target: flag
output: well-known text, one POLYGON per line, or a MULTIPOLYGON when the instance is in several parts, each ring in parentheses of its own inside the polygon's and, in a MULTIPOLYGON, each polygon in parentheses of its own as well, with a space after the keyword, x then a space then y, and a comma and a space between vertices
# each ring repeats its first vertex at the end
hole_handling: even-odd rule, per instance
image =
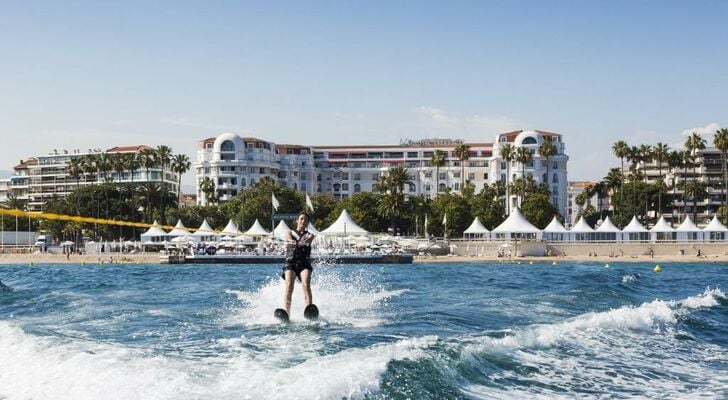
POLYGON ((305 202, 306 200, 306 205, 309 209, 310 207, 311 212, 314 212, 314 207, 310 198, 308 194, 306 192, 305 202))
POLYGON ((445 213, 442 224, 445 225, 447 224, 447 216, 445 213))
POLYGON ((272 206, 275 211, 277 211, 280 205, 278 200, 276 198, 274 194, 272 192, 272 206))

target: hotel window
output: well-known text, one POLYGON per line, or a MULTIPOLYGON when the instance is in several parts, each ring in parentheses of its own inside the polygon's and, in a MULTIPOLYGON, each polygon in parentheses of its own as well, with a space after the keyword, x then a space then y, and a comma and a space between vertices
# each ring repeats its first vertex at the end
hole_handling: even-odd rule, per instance
POLYGON ((353 189, 354 193, 358 193, 361 192, 361 185, 359 184, 354 184, 353 189))
POLYGON ((353 173, 353 179, 354 181, 358 181, 361 180, 361 173, 353 173))
POLYGON ((556 161, 553 162, 553 168, 551 169, 558 169, 558 162, 556 161))
POLYGON ((501 170, 505 170, 507 167, 506 162, 501 162, 500 165, 501 163, 500 168, 501 170))
POLYGON ((460 171, 456 171, 454 172, 453 173, 453 177, 456 178, 460 178, 461 174, 460 171))
POLYGON ((347 183, 343 183, 342 186, 342 190, 344 191, 348 191, 349 189, 349 184, 347 183))
POLYGON ((506 176, 505 174, 501 174, 500 179, 500 180, 502 183, 506 183, 506 176))
POLYGON ((475 173, 468 173, 468 178, 466 179, 471 180, 475 180, 475 173))
POLYGON ((302 182, 300 186, 300 190, 305 192, 307 190, 307 186, 305 182, 302 182))
POLYGON ((427 178, 431 178, 432 176, 432 171, 425 171, 424 175, 426 179, 427 178))
POLYGON ((372 180, 376 180, 375 181, 379 179, 380 175, 378 172, 374 172, 376 173, 372 173, 372 180))
POLYGON ((341 179, 344 180, 349 180, 349 173, 347 172, 343 172, 341 176, 341 179))
POLYGON ((426 184, 425 187, 425 191, 429 191, 427 192, 431 191, 431 186, 430 184, 426 184))
POLYGON ((213 143, 206 143, 205 146, 206 149, 212 149, 213 147, 213 143))
POLYGON ((415 192, 416 190, 416 188, 414 184, 410 184, 409 187, 409 191, 411 192, 415 192))
POLYGON ((229 140, 225 140, 221 145, 221 151, 226 152, 234 152, 235 150, 235 148, 233 142, 229 140))
POLYGON ((454 183, 454 190, 457 190, 455 191, 459 190, 459 183, 454 183))
POLYGON ((488 180, 488 173, 484 173, 483 175, 483 179, 486 180, 488 180))
POLYGON ((552 183, 557 183, 559 182, 558 178, 558 174, 554 172, 553 177, 552 183))
POLYGON ((416 152, 408 152, 407 155, 408 158, 416 158, 418 157, 418 153, 416 152))
POLYGON ((444 180, 442 179, 447 179, 447 174, 443 172, 439 173, 439 179, 444 180))
POLYGON ((333 185, 333 189, 335 192, 339 192, 341 187, 341 185, 337 183, 333 185))

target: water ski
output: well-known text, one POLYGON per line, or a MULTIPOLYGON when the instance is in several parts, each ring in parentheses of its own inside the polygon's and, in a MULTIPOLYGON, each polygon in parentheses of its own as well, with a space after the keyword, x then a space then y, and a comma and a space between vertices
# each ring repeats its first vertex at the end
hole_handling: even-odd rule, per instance
POLYGON ((289 314, 283 309, 279 308, 274 311, 274 316, 282 322, 289 322, 289 314))
POLYGON ((319 315, 319 311, 316 305, 315 304, 311 304, 307 306, 306 307, 304 311, 304 317, 310 320, 312 320, 317 319, 319 315))

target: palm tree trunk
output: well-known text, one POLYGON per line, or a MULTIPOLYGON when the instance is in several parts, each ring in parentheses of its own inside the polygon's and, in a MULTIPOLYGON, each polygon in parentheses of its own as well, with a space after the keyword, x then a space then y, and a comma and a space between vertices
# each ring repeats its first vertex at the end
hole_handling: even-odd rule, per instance
MULTIPOLYGON (((662 185, 660 185, 658 192, 658 206, 659 214, 661 217, 662 213, 661 200, 661 195, 662 185)), ((659 172, 659 176, 662 177, 661 168, 661 160, 658 161, 659 167, 658 165, 659 172)))
POLYGON ((550 176, 549 167, 549 158, 547 155, 546 160, 546 172, 547 170, 545 182, 549 191, 549 199, 551 204, 553 199, 552 194, 550 188, 550 183, 549 185, 550 179, 549 181, 550 176))
POLYGON ((724 150, 722 153, 723 158, 722 162, 723 184, 724 182, 723 191, 723 203, 724 211, 727 203, 728 205, 728 178, 726 172, 726 153, 724 150))
POLYGON ((178 201, 177 214, 179 220, 180 217, 181 195, 181 172, 178 177, 177 199, 178 201))

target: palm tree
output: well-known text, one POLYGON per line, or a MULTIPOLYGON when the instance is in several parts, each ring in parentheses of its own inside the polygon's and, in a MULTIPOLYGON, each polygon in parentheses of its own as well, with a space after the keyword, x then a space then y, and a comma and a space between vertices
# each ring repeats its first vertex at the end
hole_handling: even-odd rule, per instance
POLYGON ((200 186, 200 191, 204 194, 205 198, 205 202, 207 205, 211 205, 215 203, 216 197, 215 195, 216 189, 214 181, 209 177, 205 177, 200 181, 199 188, 200 186))
MULTIPOLYGON (((692 132, 684 144, 687 150, 689 151, 693 168, 693 181, 692 185, 687 185, 693 188, 695 193, 699 193, 696 174, 698 152, 706 148, 706 140, 702 138, 698 132, 692 132)), ((693 196, 693 220, 696 221, 697 213, 697 196, 693 196)))
MULTIPOLYGON (((549 193, 551 193, 549 183, 549 178, 550 174, 549 170, 550 164, 550 158, 558 153, 555 145, 553 143, 551 136, 544 136, 543 141, 537 150, 540 157, 546 158, 546 178, 545 183, 549 189, 549 193)), ((551 194, 549 194, 549 199, 552 200, 553 198, 551 194)))
POLYGON ((697 221, 697 209, 696 204, 699 199, 703 199, 707 194, 707 183, 694 178, 689 181, 684 181, 682 187, 683 191, 684 189, 685 196, 692 197, 694 206, 693 209, 693 220, 697 221))
MULTIPOLYGON (((137 189, 134 185, 134 176, 136 171, 140 166, 138 153, 127 153, 125 159, 126 164, 126 168, 130 171, 130 175, 131 203, 131 218, 133 222, 136 222, 135 215, 137 206, 136 199, 136 195, 137 189)), ((136 238, 136 227, 132 227, 132 239, 135 240, 136 238)))
POLYGON ((436 169, 436 193, 439 193, 440 189, 439 188, 439 168, 445 166, 446 163, 445 158, 445 153, 437 148, 433 153, 431 159, 431 163, 436 169))
MULTIPOLYGON (((602 181, 606 191, 611 193, 612 196, 618 188, 620 191, 624 180, 624 176, 620 170, 616 168, 612 168, 607 175, 602 181)), ((616 208, 613 213, 616 214, 616 208)), ((608 198, 607 196, 609 206, 609 195, 608 198)))
POLYGON ((465 161, 469 160, 469 154, 470 146, 466 144, 461 144, 455 147, 454 152, 456 156, 459 160, 461 164, 461 194, 464 189, 465 185, 465 181, 464 170, 465 161))
MULTIPOLYGON (((515 151, 515 157, 514 155, 515 160, 521 164, 521 177, 525 179, 525 168, 526 164, 532 160, 532 156, 528 148, 522 147, 518 147, 515 151)), ((518 202, 519 206, 522 202, 524 196, 521 196, 518 202)))
POLYGON ((721 151, 721 168, 723 179, 723 186, 722 190, 723 194, 722 198, 723 208, 728 204, 728 177, 726 173, 726 163, 728 159, 728 128, 722 128, 716 131, 713 141, 714 146, 721 151))
MULTIPOLYGON (((662 177, 662 166, 664 161, 668 160, 669 154, 669 146, 663 143, 659 142, 654 146, 653 156, 657 163, 658 167, 659 174, 660 180, 662 177)), ((658 191, 658 210, 661 217, 662 214, 661 193, 662 185, 660 185, 660 191, 658 191)))
MULTIPOLYGON (((165 172, 166 166, 170 163, 172 154, 172 150, 169 146, 163 145, 159 145, 155 150, 156 158, 161 170, 160 181, 160 190, 166 190, 164 181, 165 176, 165 172)), ((160 196, 160 218, 163 225, 166 223, 165 218, 165 214, 164 210, 165 206, 164 201, 166 196, 160 196)))
MULTIPOLYGON (((67 172, 70 177, 75 178, 77 183, 76 190, 78 192, 80 185, 80 178, 83 173, 83 167, 82 162, 80 158, 71 158, 67 165, 67 172)), ((76 196, 76 212, 79 216, 80 214, 78 202, 78 193, 76 196)))
MULTIPOLYGON (((622 140, 615 142, 612 147, 613 154, 621 160, 621 167, 620 171, 624 174, 624 159, 628 157, 630 153, 630 148, 626 142, 622 140)), ((620 205, 622 200, 622 192, 620 189, 620 205)))
POLYGON ((400 167, 394 167, 389 169, 387 174, 385 178, 386 189, 392 192, 404 193, 405 186, 412 184, 412 182, 409 176, 409 172, 406 168, 400 167))
POLYGON ((506 181, 504 182, 506 190, 506 208, 507 214, 510 214, 510 195, 508 189, 510 179, 509 175, 510 161, 514 160, 515 154, 515 150, 514 146, 509 143, 506 143, 500 146, 499 153, 500 157, 506 162, 506 181))
POLYGON ((181 194, 181 179, 182 175, 188 171, 191 167, 191 163, 188 156, 184 154, 178 154, 172 157, 172 162, 171 167, 174 172, 178 174, 177 198, 178 200, 177 214, 179 219, 180 212, 181 194))
POLYGON ((675 206, 676 200, 677 178, 677 171, 683 167, 684 159, 683 152, 679 151, 671 151, 668 156, 668 166, 671 168, 674 178, 671 186, 673 191, 672 198, 672 208, 671 212, 672 220, 675 221, 675 206))
MULTIPOLYGON (((145 168, 146 177, 146 181, 147 191, 150 191, 151 182, 150 173, 151 168, 156 165, 156 158, 155 153, 152 149, 148 148, 144 148, 139 151, 139 161, 141 166, 145 168)), ((145 213, 147 218, 146 219, 148 223, 151 223, 150 201, 150 197, 146 195, 146 204, 145 213)))

